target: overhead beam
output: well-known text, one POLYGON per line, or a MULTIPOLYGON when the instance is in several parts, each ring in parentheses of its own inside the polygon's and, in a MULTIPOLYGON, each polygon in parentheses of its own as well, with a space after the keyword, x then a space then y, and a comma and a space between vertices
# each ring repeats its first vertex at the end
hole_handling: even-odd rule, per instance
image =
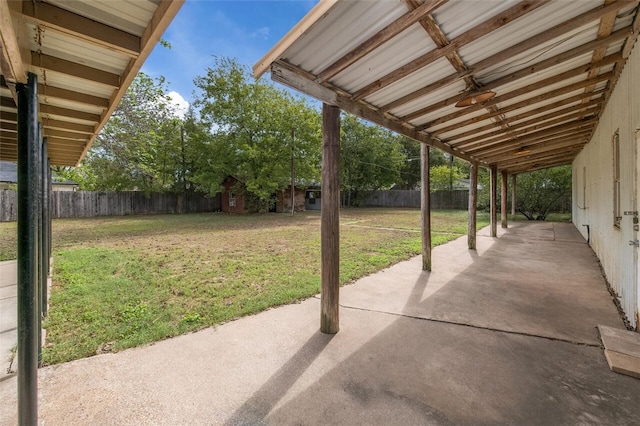
POLYGON ((98 122, 100 119, 100 115, 61 107, 49 105, 40 105, 40 114, 47 115, 54 115, 76 119, 89 122, 98 122))
POLYGON ((26 21, 34 23, 43 27, 69 35, 73 37, 120 53, 135 58, 140 54, 140 37, 76 14, 45 2, 36 2, 24 1, 22 9, 22 13, 26 21))
POLYGON ((13 13, 12 8, 19 6, 19 2, 11 2, 8 0, 0 0, 0 51, 1 55, 0 59, 0 69, 5 79, 13 83, 27 83, 27 76, 28 52, 24 47, 26 42, 19 32, 20 25, 16 22, 16 17, 17 13, 13 13))
MULTIPOLYGON (((551 110, 562 106, 571 104, 584 98, 592 98, 600 95, 598 99, 602 105, 605 101, 603 96, 605 89, 589 94, 582 93, 565 98, 535 109, 529 112, 541 113, 547 110, 551 110)), ((443 133, 459 128, 462 128, 473 124, 493 118, 498 112, 493 112, 462 121, 448 127, 440 129, 443 133)), ((499 113, 504 114, 532 105, 531 100, 527 99, 501 108, 499 113)), ((568 93, 563 90, 558 96, 568 93)))
MULTIPOLYGON (((508 117, 511 124, 515 126, 525 122, 515 123, 520 120, 531 117, 535 118, 525 121, 531 123, 541 120, 545 120, 557 116, 565 116, 575 111, 575 106, 573 105, 563 109, 549 108, 546 106, 508 117), (547 115, 543 113, 550 111, 547 115), (544 115, 540 115, 542 112, 544 115)), ((493 135, 490 133, 485 133, 484 135, 478 135, 478 134, 488 130, 494 130, 496 125, 492 123, 487 125, 475 128, 474 129, 450 136, 445 141, 453 146, 457 146, 466 142, 471 141, 471 139, 464 139, 472 136, 479 136, 477 137, 493 135)), ((594 99, 580 106, 595 109, 601 105, 603 100, 601 99, 594 99)))
POLYGON ((48 55, 31 51, 31 63, 32 68, 39 68, 52 71, 87 80, 118 88, 121 84, 121 78, 119 75, 87 66, 48 55))
MULTIPOLYGON (((490 90, 532 75, 580 56, 602 46, 607 46, 628 37, 631 32, 630 28, 624 28, 615 32, 608 37, 581 45, 555 56, 512 73, 488 82, 483 81, 483 89, 490 90)), ((474 64, 472 68, 465 72, 457 72, 400 98, 380 108, 382 112, 387 112, 402 105, 431 93, 465 77, 474 75, 495 64, 489 60, 499 55, 496 54, 478 63, 474 64)), ((467 94, 457 95, 446 100, 447 104, 442 106, 452 105, 467 94)))
POLYGON ((334 92, 330 89, 314 82, 313 76, 307 77, 305 72, 283 62, 272 63, 271 78, 275 81, 287 86, 330 105, 335 105, 345 111, 415 140, 424 143, 470 162, 475 160, 471 157, 431 137, 426 133, 416 131, 415 128, 409 127, 384 115, 372 110, 361 104, 352 101, 347 97, 334 92))
POLYGON ((352 99, 356 101, 384 88, 397 81, 413 73, 427 65, 468 44, 484 36, 547 3, 547 0, 540 1, 523 1, 484 22, 455 38, 446 46, 429 52, 398 68, 354 93, 352 99))
MULTIPOLYGON (((423 125, 420 128, 425 130, 472 113, 484 108, 489 105, 495 105, 527 94, 538 90, 546 86, 559 83, 567 79, 575 77, 581 74, 577 74, 575 69, 543 80, 495 97, 481 104, 476 104, 446 115, 423 125)), ((529 103, 535 103, 577 90, 582 89, 591 84, 596 84, 602 81, 605 81, 613 77, 613 71, 596 76, 595 78, 577 82, 555 90, 541 94, 529 99, 529 103)), ((421 111, 407 115, 402 120, 411 121, 424 115, 421 111)), ((439 129, 438 132, 443 133, 444 129, 439 129)))
POLYGON ((58 129, 66 131, 71 131, 79 133, 88 134, 94 134, 94 126, 59 120, 40 116, 41 121, 45 130, 50 129, 58 129))
POLYGON ((440 6, 449 0, 427 0, 422 5, 397 19, 370 38, 356 47, 318 74, 315 80, 316 83, 324 83, 363 57, 401 33, 440 6))
MULTIPOLYGON (((509 129, 513 132, 520 131, 519 135, 523 132, 532 132, 545 129, 560 124, 578 120, 591 115, 597 115, 600 106, 596 105, 589 108, 582 112, 576 108, 571 111, 578 111, 568 114, 565 112, 564 114, 552 112, 541 117, 536 117, 520 123, 511 125, 509 129), (557 118, 552 118, 557 115, 557 118)), ((505 139, 513 139, 518 136, 515 133, 507 134, 500 130, 495 130, 497 131, 486 133, 475 138, 471 138, 459 143, 452 143, 452 145, 464 149, 471 146, 480 145, 485 141, 490 140, 495 140, 495 138, 491 139, 493 136, 505 139)))
MULTIPOLYGON (((524 146, 529 152, 525 155, 535 155, 558 149, 572 148, 577 146, 586 144, 586 132, 582 132, 581 134, 565 136, 557 139, 539 143, 524 146)), ((496 163, 500 165, 501 162, 507 162, 518 158, 520 155, 519 147, 509 147, 509 149, 486 158, 492 163, 496 163)))
POLYGON ((43 98, 55 98, 82 104, 101 107, 102 108, 109 108, 109 99, 99 97, 66 89, 61 88, 48 85, 39 84, 38 87, 39 96, 43 98))

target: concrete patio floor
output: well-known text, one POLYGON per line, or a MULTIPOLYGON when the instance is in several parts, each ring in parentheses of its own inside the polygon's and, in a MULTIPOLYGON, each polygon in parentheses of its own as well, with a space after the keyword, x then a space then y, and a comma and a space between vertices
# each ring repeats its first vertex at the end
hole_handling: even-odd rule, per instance
MULTIPOLYGON (((39 370, 40 418, 43 424, 132 424, 319 425, 532 424, 640 424, 640 380, 611 372, 601 348, 596 324, 625 328, 607 290, 595 255, 571 224, 515 223, 496 240, 487 236, 487 229, 480 231, 477 253, 466 250, 466 237, 433 249, 433 273, 421 273, 418 257, 341 288, 341 331, 333 337, 319 333, 320 303, 318 297, 145 347, 92 357, 39 370)), ((16 377, 0 381, 0 423, 9 425, 16 424, 16 377)))

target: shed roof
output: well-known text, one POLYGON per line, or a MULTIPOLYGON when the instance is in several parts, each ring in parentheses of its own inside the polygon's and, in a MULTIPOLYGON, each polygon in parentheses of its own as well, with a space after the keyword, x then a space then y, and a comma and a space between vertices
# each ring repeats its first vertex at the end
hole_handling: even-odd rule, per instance
POLYGON ((121 99, 133 79, 168 25, 177 13, 184 0, 71 0, 20 1, 0 0, 0 160, 17 161, 17 116, 15 83, 25 83, 29 71, 38 77, 39 118, 43 125, 43 135, 48 140, 48 152, 52 165, 75 165, 80 162, 121 99))
POLYGON ((637 1, 586 0, 580 1, 544 0, 522 1, 492 0, 420 0, 366 1, 323 0, 253 67, 256 77, 270 70, 272 79, 341 109, 467 160, 515 173, 570 163, 589 140, 638 35, 640 24, 637 1), (463 107, 454 106, 458 101, 485 92, 496 93, 492 98, 463 107))
MULTIPOLYGON (((7 161, 0 161, 0 183, 17 184, 18 180, 17 175, 17 164, 13 162, 7 161)), ((73 185, 78 186, 78 183, 75 182, 56 175, 56 173, 52 173, 52 184, 57 185, 73 185)))

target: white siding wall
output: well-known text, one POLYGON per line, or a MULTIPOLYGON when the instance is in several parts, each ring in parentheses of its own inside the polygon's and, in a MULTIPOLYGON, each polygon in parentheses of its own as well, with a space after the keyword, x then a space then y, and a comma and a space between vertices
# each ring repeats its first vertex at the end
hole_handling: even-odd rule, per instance
POLYGON ((634 274, 634 248, 628 245, 633 236, 632 216, 623 216, 619 230, 613 227, 613 163, 612 138, 615 132, 619 130, 621 164, 621 211, 636 210, 634 190, 634 152, 636 141, 636 130, 640 125, 640 47, 636 46, 628 60, 591 141, 585 147, 573 163, 573 221, 582 234, 587 238, 587 229, 582 225, 589 225, 591 232, 591 246, 600 260, 607 279, 621 299, 621 304, 630 322, 635 326, 637 315, 638 284, 634 274), (585 176, 583 171, 586 166, 586 194, 582 194, 585 176))

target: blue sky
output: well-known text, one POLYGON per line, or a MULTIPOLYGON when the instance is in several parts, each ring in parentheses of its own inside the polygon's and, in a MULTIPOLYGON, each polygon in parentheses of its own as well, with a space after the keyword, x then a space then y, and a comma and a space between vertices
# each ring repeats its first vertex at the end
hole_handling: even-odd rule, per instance
MULTIPOLYGON (((157 44, 141 70, 153 77, 164 76, 169 83, 169 90, 177 93, 189 103, 193 100, 193 79, 200 75, 204 75, 207 68, 213 65, 213 56, 224 56, 237 58, 238 62, 251 67, 295 25, 317 2, 316 0, 292 0, 286 1, 264 0, 187 0, 162 37, 172 45, 171 50, 157 44)), ((173 95, 175 101, 177 96, 173 95)))

